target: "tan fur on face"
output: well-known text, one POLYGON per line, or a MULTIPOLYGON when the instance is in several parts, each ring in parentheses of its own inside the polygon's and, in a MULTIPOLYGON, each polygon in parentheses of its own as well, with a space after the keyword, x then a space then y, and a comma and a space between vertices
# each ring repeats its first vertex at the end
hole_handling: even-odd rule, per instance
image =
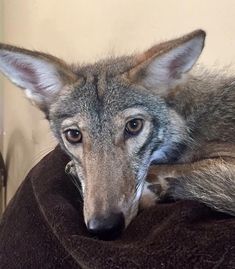
POLYGON ((63 140, 66 147, 75 158, 79 160, 79 163, 75 163, 77 174, 80 178, 82 186, 84 199, 84 216, 86 222, 96 215, 104 215, 110 212, 123 212, 126 218, 126 224, 128 224, 137 212, 139 199, 142 191, 142 186, 140 186, 137 192, 135 191, 136 179, 131 168, 131 164, 129 161, 135 153, 144 143, 148 137, 151 127, 149 115, 142 109, 135 108, 133 109, 127 109, 119 113, 113 120, 113 124, 118 131, 115 135, 112 147, 105 146, 99 149, 93 146, 92 138, 89 133, 88 127, 89 121, 77 115, 72 118, 64 120, 62 124, 62 134, 65 129, 76 128, 82 132, 83 142, 77 145, 72 145, 67 142, 63 135, 63 140), (128 121, 135 118, 141 118, 144 122, 143 128, 140 135, 125 141, 124 136, 125 126, 128 121))
POLYGON ((129 200, 134 194, 135 180, 134 176, 131 172, 126 155, 121 148, 117 148, 115 153, 110 159, 110 152, 88 153, 84 156, 84 165, 86 168, 86 175, 84 197, 84 212, 85 220, 87 221, 93 217, 99 215, 105 215, 110 213, 108 212, 119 212, 128 204, 129 206, 129 200))

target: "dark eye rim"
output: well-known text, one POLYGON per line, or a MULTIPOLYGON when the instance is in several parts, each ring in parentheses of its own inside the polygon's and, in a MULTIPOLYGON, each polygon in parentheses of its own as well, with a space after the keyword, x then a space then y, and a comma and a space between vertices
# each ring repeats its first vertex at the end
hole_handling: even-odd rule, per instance
POLYGON ((136 136, 142 131, 144 124, 144 120, 141 118, 133 118, 126 122, 125 129, 125 133, 126 137, 129 137, 136 136), (132 131, 128 129, 128 124, 134 121, 138 121, 141 125, 137 130, 132 130, 132 131))
POLYGON ((71 144, 78 144, 82 142, 82 132, 81 134, 80 130, 71 128, 69 129, 65 129, 67 130, 63 131, 63 133, 67 141, 71 144), (72 132, 77 132, 79 134, 78 139, 74 139, 73 141, 73 138, 69 137, 69 133, 72 132))

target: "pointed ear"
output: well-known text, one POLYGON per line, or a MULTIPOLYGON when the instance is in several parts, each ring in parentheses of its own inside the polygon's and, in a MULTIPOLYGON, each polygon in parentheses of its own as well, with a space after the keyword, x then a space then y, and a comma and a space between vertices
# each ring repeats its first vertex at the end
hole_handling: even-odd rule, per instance
POLYGON ((42 110, 47 114, 50 105, 61 90, 67 85, 74 83, 78 80, 77 76, 72 71, 64 62, 50 55, 35 51, 31 51, 15 47, 8 45, 0 44, 0 71, 10 79, 14 83, 21 88, 25 90, 26 96, 42 110))
POLYGON ((187 73, 194 65, 199 57, 204 46, 205 32, 201 30, 196 31, 177 39, 162 43, 153 47, 149 50, 142 54, 138 55, 134 58, 135 66, 125 75, 131 83, 135 83, 140 84, 149 89, 156 89, 159 93, 166 94, 169 90, 174 88, 183 81, 184 78, 187 73))

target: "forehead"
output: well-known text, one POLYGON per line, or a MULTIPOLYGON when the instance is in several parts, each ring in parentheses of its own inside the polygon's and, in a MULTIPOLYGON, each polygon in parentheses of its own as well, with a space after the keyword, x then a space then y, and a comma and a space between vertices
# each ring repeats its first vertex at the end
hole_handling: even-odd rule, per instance
POLYGON ((138 87, 129 87, 125 85, 116 79, 108 81, 104 82, 105 81, 88 82, 81 87, 77 87, 68 91, 60 97, 54 106, 52 113, 53 118, 72 117, 79 114, 84 117, 90 117, 100 115, 98 116, 109 118, 107 117, 115 115, 119 112, 131 107, 144 106, 144 103, 148 100, 143 100, 150 98, 146 94, 138 90, 138 87))
POLYGON ((111 85, 107 84, 105 91, 102 96, 97 93, 97 86, 93 83, 86 83, 83 87, 79 87, 74 89, 58 100, 56 104, 56 108, 51 116, 52 130, 58 135, 63 128, 78 127, 84 133, 89 134, 89 137, 101 142, 102 143, 107 140, 117 127, 117 122, 114 118, 118 112, 129 106, 127 98, 124 98, 125 104, 123 102, 121 96, 121 92, 125 93, 124 88, 118 87, 113 88, 111 85))
POLYGON ((79 69, 78 76, 79 77, 83 78, 83 83, 79 85, 75 85, 69 90, 63 91, 57 101, 52 107, 50 114, 50 119, 57 122, 57 127, 65 118, 71 118, 75 116, 81 117, 86 120, 94 120, 94 123, 102 122, 103 124, 111 118, 119 113, 119 112, 132 107, 142 107, 142 109, 151 110, 154 99, 158 100, 157 96, 140 86, 131 84, 122 78, 121 74, 126 71, 126 62, 124 65, 122 60, 116 61, 117 62, 109 63, 111 62, 92 65, 79 69))

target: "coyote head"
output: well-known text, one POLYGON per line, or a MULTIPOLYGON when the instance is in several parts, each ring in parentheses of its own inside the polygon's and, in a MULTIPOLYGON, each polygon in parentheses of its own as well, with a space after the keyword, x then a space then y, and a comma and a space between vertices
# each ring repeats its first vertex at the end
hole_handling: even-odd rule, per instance
POLYGON ((179 145, 183 144, 187 135, 187 131, 183 120, 166 101, 169 94, 183 83, 188 72, 196 62, 203 48, 205 35, 204 31, 198 30, 180 38, 157 45, 145 52, 140 54, 101 61, 93 65, 72 67, 53 56, 39 52, 22 49, 7 45, 0 45, 0 69, 8 78, 25 91, 26 96, 43 111, 50 123, 51 127, 61 146, 70 156, 75 166, 77 176, 81 183, 84 202, 84 217, 88 230, 100 236, 112 235, 119 232, 126 227, 137 213, 140 198, 142 193, 144 181, 149 167, 152 162, 162 163, 174 160, 177 156, 176 151, 179 145))

